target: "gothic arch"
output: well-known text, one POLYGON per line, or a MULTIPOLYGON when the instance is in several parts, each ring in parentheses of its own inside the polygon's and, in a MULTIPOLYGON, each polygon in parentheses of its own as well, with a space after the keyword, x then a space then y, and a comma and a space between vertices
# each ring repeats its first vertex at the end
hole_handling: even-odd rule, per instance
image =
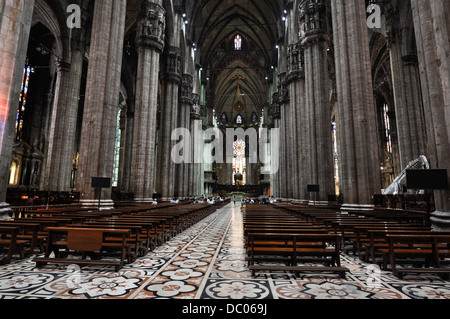
POLYGON ((66 6, 65 1, 59 1, 50 5, 44 0, 36 0, 35 8, 33 14, 32 26, 33 26, 40 22, 49 29, 56 39, 56 46, 57 52, 54 52, 64 61, 70 61, 70 37, 69 30, 66 25, 66 6))

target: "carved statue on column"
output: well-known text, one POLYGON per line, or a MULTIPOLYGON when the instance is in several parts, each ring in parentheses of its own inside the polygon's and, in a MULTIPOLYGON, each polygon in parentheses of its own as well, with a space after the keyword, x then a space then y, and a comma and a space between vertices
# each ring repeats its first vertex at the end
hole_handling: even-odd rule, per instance
POLYGON ((274 120, 279 119, 281 118, 280 107, 279 103, 278 92, 277 92, 273 94, 273 97, 271 105, 270 103, 269 112, 269 116, 274 120))
POLYGON ((180 99, 181 101, 192 105, 193 103, 193 78, 191 75, 187 74, 183 74, 182 79, 182 83, 180 91, 181 92, 180 99))
POLYGON ((286 73, 284 72, 279 74, 279 79, 278 92, 278 101, 280 105, 287 103, 289 103, 290 99, 288 84, 286 80, 286 73))
POLYGON ((323 33, 327 33, 327 19, 326 15, 327 13, 326 4, 326 0, 303 0, 299 5, 299 34, 300 38, 304 38, 304 37, 312 34, 323 33))
POLYGON ((191 117, 198 120, 201 119, 201 112, 200 101, 200 97, 198 94, 194 94, 193 97, 193 103, 191 107, 191 117))
POLYGON ((164 78, 169 81, 180 83, 182 79, 181 68, 181 56, 180 51, 178 48, 174 47, 169 47, 166 52, 164 58, 165 63, 164 78))
POLYGON ((165 9, 160 5, 147 0, 143 2, 141 12, 141 17, 138 23, 137 30, 137 37, 136 42, 138 47, 141 46, 145 46, 153 48, 158 50, 161 52, 163 51, 164 45, 165 34, 164 33, 166 24, 165 17, 165 9))
POLYGON ((304 60, 303 49, 299 43, 289 45, 287 52, 288 58, 287 70, 286 81, 289 83, 298 79, 304 77, 304 60))

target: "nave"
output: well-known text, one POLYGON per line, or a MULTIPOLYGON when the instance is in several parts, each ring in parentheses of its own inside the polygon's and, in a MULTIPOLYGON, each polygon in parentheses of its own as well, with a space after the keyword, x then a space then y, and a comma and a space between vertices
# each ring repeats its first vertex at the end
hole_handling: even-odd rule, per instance
POLYGON ((120 271, 116 272, 111 267, 83 266, 80 273, 75 273, 63 265, 49 264, 38 269, 32 260, 33 256, 0 267, 0 299, 148 299, 152 298, 167 299, 450 299, 450 282, 433 275, 410 275, 401 280, 388 271, 382 271, 379 279, 380 287, 370 289, 368 270, 369 264, 350 254, 341 253, 341 264, 350 270, 343 279, 335 274, 301 274, 296 278, 294 274, 284 272, 258 273, 253 277, 247 266, 244 241, 242 205, 230 203, 220 208, 199 222, 130 264, 125 265, 120 271))

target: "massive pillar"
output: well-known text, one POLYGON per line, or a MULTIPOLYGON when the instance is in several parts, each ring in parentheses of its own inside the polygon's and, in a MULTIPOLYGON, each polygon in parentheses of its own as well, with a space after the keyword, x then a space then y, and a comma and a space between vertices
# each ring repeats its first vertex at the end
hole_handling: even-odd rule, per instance
POLYGON ((155 177, 157 122, 158 92, 159 82, 160 57, 164 47, 165 11, 161 4, 149 1, 144 1, 141 11, 141 15, 137 31, 138 71, 137 77, 135 109, 134 114, 134 127, 132 153, 131 181, 131 190, 134 194, 135 200, 142 202, 147 202, 152 200, 152 195, 155 190, 155 177))
POLYGON ((177 127, 178 115, 178 103, 179 89, 181 81, 181 57, 179 48, 173 47, 168 47, 164 55, 164 66, 162 96, 160 128, 158 147, 158 182, 157 190, 162 196, 163 200, 169 200, 178 195, 175 191, 175 164, 171 157, 171 153, 172 149, 175 145, 175 141, 171 140, 172 131, 177 127))
POLYGON ((377 146, 376 116, 373 95, 373 88, 371 74, 366 11, 365 3, 361 1, 336 0, 331 2, 333 26, 333 38, 335 51, 336 69, 338 128, 340 135, 340 159, 342 176, 340 182, 341 189, 344 197, 344 204, 343 209, 371 209, 373 205, 372 196, 381 191, 380 170, 380 164, 377 146))
POLYGON ((287 107, 289 99, 289 93, 288 88, 285 81, 286 72, 281 72, 279 75, 278 92, 275 96, 277 100, 276 102, 280 110, 280 127, 280 149, 279 160, 280 164, 279 169, 279 189, 280 197, 287 199, 289 198, 289 188, 293 185, 289 185, 288 176, 290 173, 290 158, 288 155, 289 149, 288 149, 290 140, 289 137, 290 130, 289 107, 287 107))
MULTIPOLYGON (((121 72, 127 1, 119 0, 97 1, 95 3, 90 47, 86 94, 81 137, 77 189, 81 192, 81 201, 83 205, 96 207, 99 199, 95 189, 91 187, 92 177, 112 178, 117 120, 117 113, 119 105, 120 78, 121 72)), ((101 190, 102 205, 106 208, 111 208, 113 204, 111 198, 111 188, 101 190)))
POLYGON ((306 201, 306 189, 309 169, 307 153, 307 145, 305 141, 308 129, 306 115, 304 108, 305 106, 305 82, 303 51, 298 42, 289 45, 287 52, 288 61, 286 81, 289 87, 292 123, 291 129, 293 134, 291 144, 292 148, 289 153, 292 159, 293 166, 292 175, 293 179, 292 188, 294 200, 306 201))
POLYGON ((418 68, 418 59, 417 54, 413 51, 414 45, 410 44, 411 38, 411 31, 412 25, 405 25, 410 21, 405 18, 400 20, 398 16, 405 17, 411 12, 403 12, 410 6, 400 5, 390 12, 388 21, 389 25, 389 34, 390 58, 391 62, 396 115, 399 150, 401 169, 405 168, 409 162, 426 154, 426 141, 424 117, 419 75, 418 68))
POLYGON ((295 187, 293 163, 293 148, 295 124, 293 120, 294 112, 294 107, 290 100, 291 95, 289 90, 289 86, 286 80, 286 73, 285 71, 279 74, 279 90, 278 94, 281 112, 281 154, 282 158, 280 168, 282 174, 281 185, 282 197, 291 201, 293 198, 293 191, 295 187))
MULTIPOLYGON (((269 106, 269 110, 268 112, 269 116, 269 120, 267 126, 270 130, 270 147, 268 151, 268 155, 270 153, 271 161, 275 161, 279 163, 281 159, 280 153, 282 141, 280 137, 279 139, 274 141, 272 133, 276 130, 280 130, 280 121, 281 115, 277 96, 279 94, 274 94, 271 105, 269 106), (273 152, 275 148, 277 152, 273 152)), ((278 164, 276 171, 272 171, 273 166, 271 169, 271 174, 270 178, 271 182, 271 195, 279 198, 281 197, 280 188, 280 181, 281 177, 280 168, 278 164)))
POLYGON ((123 170, 121 176, 120 184, 123 190, 127 193, 131 193, 131 173, 133 166, 133 164, 131 160, 132 156, 132 146, 134 139, 133 140, 134 118, 134 102, 135 101, 131 100, 131 105, 128 105, 126 111, 125 140, 124 159, 126 159, 123 164, 123 170))
MULTIPOLYGON (((431 168, 446 169, 450 171, 450 62, 449 56, 450 52, 450 19, 447 14, 450 9, 450 2, 443 0, 411 0, 417 46, 420 76, 422 87, 424 109, 427 137, 429 161, 431 168)), ((436 209, 431 218, 433 224, 438 228, 450 229, 450 190, 434 191, 434 198, 436 209)))
POLYGON ((192 142, 191 145, 191 154, 192 164, 189 165, 189 189, 192 195, 197 196, 201 196, 203 193, 202 177, 203 173, 203 152, 204 136, 203 132, 204 126, 203 119, 201 113, 200 99, 200 95, 196 94, 193 94, 193 103, 191 108, 190 117, 190 129, 192 142))
POLYGON ((300 15, 299 19, 300 27, 300 39, 304 52, 305 92, 306 112, 305 117, 307 118, 309 129, 309 174, 308 184, 312 184, 319 185, 319 193, 311 194, 310 201, 324 204, 328 202, 328 195, 334 194, 333 175, 332 135, 331 126, 331 107, 329 101, 329 95, 330 91, 327 53, 330 42, 328 34, 328 23, 327 18, 329 10, 327 1, 321 0, 317 1, 307 0, 300 3, 300 15))
MULTIPOLYGON (((191 108, 193 104, 193 77, 188 74, 183 74, 183 78, 182 83, 179 108, 179 127, 185 129, 190 130, 190 126, 191 116, 191 108)), ((178 195, 181 197, 187 197, 192 195, 189 189, 189 171, 192 165, 189 161, 181 163, 179 166, 178 164, 177 178, 176 178, 178 185, 178 195)), ((186 158, 191 155, 191 150, 192 134, 191 136, 191 140, 185 142, 186 147, 183 151, 189 153, 182 155, 187 155, 186 158)), ((192 132, 190 131, 190 135, 192 132)))
POLYGON ((46 168, 45 189, 52 191, 69 191, 71 186, 71 182, 72 162, 74 153, 78 113, 82 71, 83 67, 84 49, 83 29, 74 29, 72 33, 72 45, 71 58, 70 62, 59 61, 56 65, 57 74, 56 91, 50 124, 49 137, 49 144, 46 168))
POLYGON ((10 210, 9 205, 5 202, 10 170, 12 150, 14 142, 14 136, 15 122, 20 92, 20 85, 22 78, 25 62, 34 4, 34 0, 7 0, 1 2, 0 23, 0 218, 7 215, 10 210))

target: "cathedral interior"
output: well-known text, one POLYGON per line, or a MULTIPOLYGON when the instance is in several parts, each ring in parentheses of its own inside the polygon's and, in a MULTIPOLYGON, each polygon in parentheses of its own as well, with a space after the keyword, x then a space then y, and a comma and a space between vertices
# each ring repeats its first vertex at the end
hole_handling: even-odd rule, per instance
POLYGON ((9 247, 7 264, 0 267, 0 299, 335 299, 449 299, 450 195, 449 187, 450 147, 450 0, 437 0, 1 0, 0 5, 0 249, 9 247), (364 255, 356 243, 350 250, 344 245, 368 238, 346 239, 346 230, 339 234, 328 224, 313 234, 285 234, 281 255, 293 247, 292 265, 275 258, 274 264, 254 264, 248 253, 256 236, 272 239, 275 232, 306 225, 307 213, 331 213, 339 226, 354 217, 352 227, 368 221, 371 227, 379 227, 371 217, 383 212, 381 250, 367 244, 364 255), (327 236, 319 245, 308 247, 320 256, 335 248, 329 267, 341 271, 339 278, 307 273, 324 269, 300 268, 308 274, 298 274, 296 236, 306 236, 310 241, 327 236), (406 269, 406 278, 397 274, 393 236, 409 227, 414 228, 407 240, 434 239, 412 252, 430 258, 421 263, 434 269, 406 269), (66 231, 66 251, 58 261, 67 265, 69 250, 82 251, 85 264, 74 286, 71 266, 55 266, 45 258, 60 257, 51 236, 53 231, 66 231), (30 241, 31 255, 25 255, 26 227, 21 229, 23 242, 13 243, 15 231, 31 218, 46 230, 41 242, 30 241), (96 251, 121 245, 115 273, 96 258, 96 251), (71 221, 87 219, 79 226, 47 227, 47 222, 62 211, 71 221), (254 235, 247 227, 252 216, 260 219, 266 233, 254 235), (140 226, 127 219, 134 209, 155 215, 142 217, 140 226), (409 223, 417 215, 426 225, 395 223, 405 215, 409 223), (125 236, 115 242, 103 237, 107 231, 125 236), (141 227, 148 230, 146 241, 139 239, 141 227), (371 285, 375 275, 378 286, 371 285))
MULTIPOLYGON (((103 209, 112 208, 117 201, 151 202, 156 198, 165 201, 177 198, 224 196, 243 194, 249 197, 266 196, 295 202, 340 203, 346 209, 367 209, 398 196, 409 204, 418 206, 426 201, 436 227, 447 228, 450 222, 449 188, 411 189, 406 183, 406 171, 411 169, 444 170, 450 169, 449 80, 449 3, 445 1, 392 0, 376 1, 276 0, 217 1, 161 0, 96 1, 35 0, 7 2, 2 10, 2 55, 0 200, 2 212, 8 213, 11 206, 75 202, 94 207, 99 200, 103 209), (96 189, 91 182, 94 177, 109 179, 109 187, 96 189), (176 150, 183 160, 176 163, 173 158, 176 150), (318 187, 318 192, 311 192, 310 185, 318 187), (173 136, 179 128, 185 134, 173 136), (271 165, 263 162, 263 152, 271 165)), ((448 183, 447 175, 438 177, 448 183)))

